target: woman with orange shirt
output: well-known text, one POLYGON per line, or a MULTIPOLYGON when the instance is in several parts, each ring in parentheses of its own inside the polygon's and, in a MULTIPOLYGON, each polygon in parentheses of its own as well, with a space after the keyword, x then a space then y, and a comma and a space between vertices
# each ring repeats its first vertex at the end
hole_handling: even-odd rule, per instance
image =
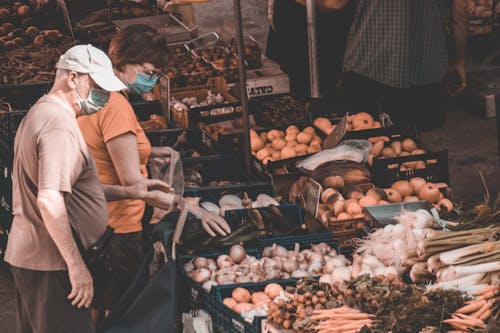
MULTIPOLYGON (((113 260, 112 275, 108 292, 102 300, 97 300, 96 305, 109 311, 131 284, 137 271, 143 256, 142 229, 141 223, 146 203, 152 206, 164 209, 174 205, 183 205, 183 199, 168 192, 168 185, 147 179, 146 165, 151 151, 151 145, 136 118, 133 108, 125 96, 119 93, 111 93, 109 100, 101 112, 79 119, 80 128, 95 160, 101 184, 108 200, 109 224, 115 230, 110 242, 110 249, 113 260), (136 184, 135 191, 129 191, 132 186, 136 184)), ((150 26, 140 24, 129 26, 117 33, 110 43, 109 56, 113 64, 116 76, 124 82, 130 93, 139 94, 148 92, 155 86, 160 69, 167 65, 168 55, 167 39, 150 26)), ((212 228, 223 235, 231 230, 224 220, 213 219, 207 224, 206 220, 202 223, 209 234, 214 235, 212 228)))

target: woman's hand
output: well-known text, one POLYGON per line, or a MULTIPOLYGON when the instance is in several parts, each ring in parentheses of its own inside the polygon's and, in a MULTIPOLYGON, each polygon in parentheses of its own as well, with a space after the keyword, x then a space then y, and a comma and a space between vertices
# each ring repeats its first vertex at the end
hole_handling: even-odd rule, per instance
POLYGON ((201 220, 202 225, 204 229, 210 236, 214 237, 216 236, 216 232, 223 236, 225 236, 231 232, 230 226, 227 223, 224 218, 218 215, 208 211, 198 206, 187 204, 188 210, 190 213, 194 215, 197 219, 201 220))

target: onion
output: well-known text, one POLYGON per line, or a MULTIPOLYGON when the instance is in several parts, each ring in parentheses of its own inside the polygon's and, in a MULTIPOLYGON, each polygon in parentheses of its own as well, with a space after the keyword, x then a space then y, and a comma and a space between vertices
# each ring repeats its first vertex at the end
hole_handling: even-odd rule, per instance
POLYGON ((365 253, 364 255, 363 253, 363 263, 368 265, 372 268, 374 269, 378 267, 384 267, 385 269, 385 265, 382 264, 376 257, 365 253))
POLYGON ((325 265, 323 269, 323 272, 328 274, 332 273, 335 268, 336 268, 336 263, 335 265, 334 259, 328 259, 330 260, 326 260, 325 265))
POLYGON ((241 303, 246 303, 251 302, 251 296, 250 292, 246 289, 245 288, 237 287, 232 292, 232 297, 236 302, 241 303))
POLYGON ((331 275, 331 283, 339 282, 340 283, 345 281, 349 281, 351 278, 351 269, 347 267, 340 267, 336 269, 335 269, 333 273, 331 275))
POLYGON ((260 263, 257 261, 255 261, 249 264, 249 271, 253 273, 261 272, 259 271, 261 270, 260 263))
POLYGON ((336 257, 338 254, 336 250, 334 249, 330 249, 330 252, 329 250, 328 255, 332 257, 336 257))
POLYGON ((320 260, 314 260, 312 261, 311 261, 307 269, 307 273, 311 276, 318 276, 322 269, 322 261, 320 260))
POLYGON ((209 280, 211 277, 211 273, 208 269, 204 268, 200 268, 196 270, 195 270, 193 274, 193 279, 198 283, 202 284, 209 280))
POLYGON ((324 242, 314 245, 311 246, 312 251, 317 253, 321 255, 325 255, 332 249, 325 243, 324 242))
POLYGON ((216 263, 215 260, 212 259, 208 259, 208 263, 207 268, 212 271, 216 271, 218 268, 216 263))
POLYGON ((307 277, 309 276, 307 272, 303 270, 297 270, 292 273, 292 278, 298 279, 302 278, 307 277))
POLYGON ((336 259, 339 260, 343 261, 345 266, 350 266, 351 264, 350 260, 345 257, 345 256, 341 254, 336 256, 336 259))
POLYGON ((391 231, 391 237, 394 239, 400 239, 406 236, 406 229, 404 225, 400 224, 395 224, 397 225, 394 225, 391 231))
POLYGON ((244 275, 240 275, 242 276, 238 276, 235 280, 236 283, 247 283, 251 282, 251 280, 248 276, 244 275))
POLYGON ((208 292, 210 292, 212 287, 212 286, 216 286, 219 284, 215 281, 213 280, 209 280, 207 281, 203 284, 203 288, 208 292))
POLYGON ((266 279, 269 280, 275 280, 280 278, 280 272, 277 270, 266 270, 266 279))
POLYGON ((225 269, 218 272, 216 276, 216 281, 221 285, 233 284, 236 278, 236 274, 230 270, 225 269))
POLYGON ((307 261, 301 261, 300 263, 299 261, 298 267, 299 265, 299 270, 305 270, 307 269, 309 265, 307 261))
POLYGON ((233 261, 231 259, 228 255, 220 255, 217 259, 217 266, 221 269, 228 268, 232 266, 233 265, 233 261))
POLYGON ((284 292, 284 290, 282 286, 276 283, 270 283, 265 287, 264 292, 271 300, 273 300, 281 295, 282 292, 284 292))
POLYGON ((193 264, 195 269, 206 268, 208 267, 208 259, 203 257, 198 257, 194 259, 193 264))
POLYGON ((321 276, 319 280, 319 283, 331 284, 331 275, 329 274, 325 274, 321 276))
POLYGON ((280 278, 286 280, 291 278, 291 277, 290 273, 286 272, 283 273, 282 272, 280 278))
POLYGON ((286 272, 291 273, 296 270, 298 269, 298 265, 296 260, 288 260, 283 263, 283 268, 286 272))
POLYGON ((244 248, 241 245, 237 244, 235 245, 233 245, 230 249, 229 255, 232 261, 237 264, 241 262, 246 256, 246 252, 244 248))
POLYGON ((250 263, 257 261, 259 260, 254 256, 251 256, 247 255, 246 258, 247 262, 250 263))
POLYGON ((187 262, 184 266, 184 271, 187 273, 191 273, 194 269, 194 265, 192 261, 187 262))
POLYGON ((282 246, 281 246, 274 244, 273 243, 272 252, 272 257, 281 257, 286 258, 288 257, 288 253, 287 249, 282 246))
POLYGON ((263 265, 261 266, 263 267, 265 271, 270 270, 278 270, 280 266, 280 264, 277 260, 269 258, 263 258, 262 261, 263 265))
POLYGON ((273 252, 273 248, 271 247, 267 247, 263 249, 262 256, 265 257, 271 257, 273 252))

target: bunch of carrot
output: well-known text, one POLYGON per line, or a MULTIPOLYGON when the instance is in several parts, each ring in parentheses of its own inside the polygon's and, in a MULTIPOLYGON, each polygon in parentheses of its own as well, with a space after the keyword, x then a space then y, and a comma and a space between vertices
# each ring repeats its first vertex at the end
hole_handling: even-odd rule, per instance
POLYGON ((371 328, 377 322, 373 319, 375 315, 363 313, 358 310, 344 306, 342 307, 324 310, 318 310, 314 311, 310 319, 314 321, 318 321, 320 322, 312 327, 317 333, 356 333, 364 326, 371 328))
POLYGON ((492 314, 498 311, 499 303, 500 298, 498 296, 500 292, 500 287, 498 286, 491 285, 474 294, 474 296, 478 296, 473 300, 466 303, 468 304, 458 310, 451 316, 453 317, 442 322, 450 325, 456 330, 452 331, 448 331, 448 333, 457 333, 466 332, 471 329, 480 328, 486 328, 485 322, 489 319, 492 314))

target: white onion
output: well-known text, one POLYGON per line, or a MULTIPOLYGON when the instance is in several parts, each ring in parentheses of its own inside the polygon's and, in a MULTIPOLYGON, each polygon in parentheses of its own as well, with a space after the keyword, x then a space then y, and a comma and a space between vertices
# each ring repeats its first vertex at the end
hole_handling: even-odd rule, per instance
POLYGON ((227 255, 220 255, 217 259, 217 265, 220 269, 227 268, 233 266, 233 262, 231 258, 227 255))
POLYGON ((198 257, 194 259, 193 264, 195 269, 206 268, 208 267, 208 259, 204 257, 198 257))
POLYGON ((281 279, 286 279, 284 280, 289 279, 291 278, 291 277, 290 273, 286 272, 283 272, 281 275, 281 279))
POLYGON ((319 280, 319 283, 331 284, 331 275, 329 274, 325 274, 321 276, 319 280))
POLYGON ((235 245, 233 245, 230 249, 229 255, 232 261, 237 264, 241 262, 246 256, 246 252, 244 248, 241 245, 237 244, 235 245))
POLYGON ((395 224, 391 231, 391 236, 394 240, 394 238, 399 239, 404 238, 406 234, 406 229, 404 225, 400 224, 395 224))
POLYGON ((336 282, 340 283, 345 281, 349 281, 351 278, 351 273, 352 265, 351 268, 345 267, 339 267, 334 270, 331 275, 330 279, 332 284, 336 282))
POLYGON ((311 250, 316 253, 321 255, 325 255, 332 249, 325 243, 323 242, 315 245, 311 245, 311 250))
POLYGON ((307 272, 302 270, 297 270, 292 273, 292 278, 298 279, 302 278, 307 277, 309 276, 307 272))
POLYGON ((215 281, 213 280, 209 280, 205 282, 202 287, 208 292, 210 292, 212 287, 212 286, 216 286, 219 284, 215 281))
POLYGON ((284 262, 282 266, 283 266, 283 268, 286 272, 291 273, 296 270, 298 269, 298 265, 296 261, 297 260, 288 260, 284 262))
POLYGON ((373 270, 372 269, 369 265, 365 264, 362 264, 361 267, 359 274, 360 275, 369 274, 367 275, 373 276, 374 274, 373 270))
POLYGON ((413 225, 414 228, 423 229, 428 228, 432 228, 433 225, 435 221, 431 214, 426 210, 422 209, 420 209, 416 211, 416 218, 413 225))
POLYGON ((238 276, 235 280, 236 283, 247 283, 251 282, 251 280, 248 276, 244 275, 240 275, 242 276, 238 276))
POLYGON ((193 271, 194 269, 194 265, 192 261, 187 262, 184 266, 184 271, 187 273, 189 273, 193 271))
POLYGON ((193 279, 198 283, 202 284, 209 280, 211 277, 211 273, 208 269, 204 268, 200 268, 196 270, 195 270, 193 274, 193 279))
POLYGON ((322 261, 320 260, 314 260, 312 261, 311 261, 307 269, 307 273, 311 276, 318 276, 322 269, 322 261))
POLYGON ((364 255, 363 253, 363 263, 368 265, 372 268, 374 269, 378 267, 385 267, 385 265, 380 262, 375 256, 371 255, 369 255, 365 253, 364 255))
POLYGON ((340 258, 338 257, 336 257, 332 259, 331 260, 336 267, 339 267, 346 266, 346 262, 340 258))
POLYGON ((287 249, 282 246, 279 246, 275 244, 273 244, 272 251, 272 257, 281 257, 286 258, 288 257, 288 253, 287 249))
POLYGON ((211 259, 208 259, 208 263, 207 268, 212 271, 218 270, 216 269, 218 268, 216 263, 215 260, 211 259))
POLYGON ((325 273, 329 274, 333 272, 333 271, 336 267, 335 262, 334 263, 333 259, 328 259, 330 260, 326 260, 323 270, 323 273, 325 273))
POLYGON ((266 276, 267 280, 275 280, 280 278, 280 272, 276 270, 266 270, 266 276))
POLYGON ((331 249, 328 253, 328 255, 332 257, 336 257, 338 254, 336 250, 335 249, 331 249))
POLYGON ((273 248, 271 247, 267 247, 263 249, 262 256, 265 257, 271 257, 273 252, 273 248))

